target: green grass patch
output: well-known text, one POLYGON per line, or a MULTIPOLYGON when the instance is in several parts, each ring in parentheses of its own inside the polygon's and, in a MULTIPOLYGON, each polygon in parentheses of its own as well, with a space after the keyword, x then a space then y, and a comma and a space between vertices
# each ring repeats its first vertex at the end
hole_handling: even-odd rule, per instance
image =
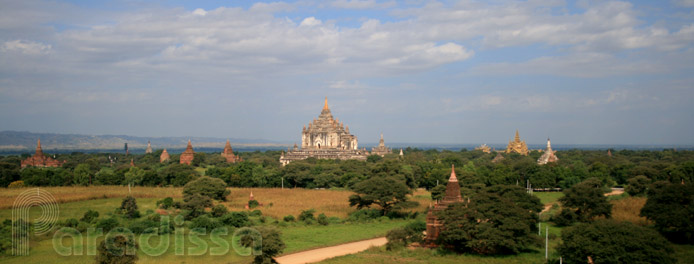
POLYGON ((534 195, 539 198, 542 204, 545 204, 557 202, 560 197, 561 197, 565 195, 561 192, 533 192, 533 196, 534 195))
POLYGON ((366 223, 348 223, 323 226, 316 225, 289 227, 281 229, 283 240, 287 246, 283 254, 301 251, 316 248, 335 245, 378 237, 384 236, 389 230, 406 225, 410 221, 402 220, 389 220, 380 222, 375 221, 366 223))
MULTIPOLYGON (((113 213, 115 209, 121 207, 122 198, 108 198, 106 199, 98 199, 58 204, 59 214, 59 220, 74 218, 79 220, 89 209, 94 210, 99 212, 99 218, 104 218, 108 215, 113 213)), ((161 199, 151 198, 138 198, 137 203, 139 211, 144 214, 146 210, 150 209, 152 210, 156 209, 156 201, 161 199)), ((37 206, 30 208, 29 213, 30 219, 28 220, 37 219, 41 214, 41 208, 37 206)), ((0 212, 0 220, 5 219, 12 219, 12 209, 2 209, 0 212)))

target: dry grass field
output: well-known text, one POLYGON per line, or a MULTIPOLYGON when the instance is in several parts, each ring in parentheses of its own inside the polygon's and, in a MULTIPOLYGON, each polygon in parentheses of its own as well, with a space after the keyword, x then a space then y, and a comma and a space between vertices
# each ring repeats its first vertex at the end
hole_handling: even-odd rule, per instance
MULTIPOLYGON (((128 195, 128 186, 91 186, 87 187, 81 186, 68 186, 66 187, 40 187, 40 191, 47 191, 56 199, 58 203, 62 203, 109 198, 121 198, 128 195)), ((136 198, 162 198, 167 197, 178 198, 182 198, 182 188, 166 187, 131 187, 131 193, 136 198)), ((14 201, 20 193, 30 189, 35 189, 35 186, 30 188, 8 189, 3 189, 0 193, 0 209, 7 209, 12 208, 14 201)))
MULTIPOLYGON (((324 213, 329 217, 334 216, 343 218, 356 209, 348 205, 348 197, 354 193, 346 190, 283 189, 275 188, 229 188, 231 192, 224 203, 231 211, 243 211, 252 191, 256 199, 265 206, 257 208, 265 215, 278 219, 290 214, 296 216, 303 210, 315 209, 317 214, 324 213)), ((60 203, 64 203, 111 198, 122 198, 128 195, 128 186, 97 186, 81 187, 41 187, 40 190, 49 192, 60 203)), ((154 198, 158 199, 169 197, 179 200, 182 198, 182 188, 166 187, 131 187, 131 193, 135 198, 154 198)), ((21 193, 32 188, 21 188, 19 189, 4 189, 0 194, 0 209, 11 209, 15 199, 21 193)), ((421 189, 412 194, 412 199, 419 202, 420 206, 411 210, 423 211, 431 202, 430 193, 421 189)))
POLYGON ((651 223, 644 217, 640 217, 639 215, 641 208, 645 205, 647 198, 643 197, 629 197, 621 199, 610 201, 613 205, 612 212, 612 219, 619 221, 627 221, 638 225, 645 226, 651 223))

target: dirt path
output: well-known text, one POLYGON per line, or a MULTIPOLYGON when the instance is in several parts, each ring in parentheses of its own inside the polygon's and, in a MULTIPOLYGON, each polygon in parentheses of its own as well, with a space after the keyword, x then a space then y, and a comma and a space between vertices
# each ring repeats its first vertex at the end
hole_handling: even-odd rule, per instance
POLYGON ((348 243, 340 245, 316 249, 294 253, 276 258, 276 261, 281 264, 298 264, 318 262, 330 258, 360 252, 365 250, 373 246, 381 246, 387 244, 387 239, 383 237, 348 243))
POLYGON ((606 193, 605 196, 608 196, 619 195, 623 193, 624 193, 624 189, 611 189, 613 190, 609 193, 606 193))
POLYGON ((547 204, 543 207, 545 208, 539 213, 541 214, 546 212, 550 210, 554 204, 555 203, 549 203, 551 204, 547 204))

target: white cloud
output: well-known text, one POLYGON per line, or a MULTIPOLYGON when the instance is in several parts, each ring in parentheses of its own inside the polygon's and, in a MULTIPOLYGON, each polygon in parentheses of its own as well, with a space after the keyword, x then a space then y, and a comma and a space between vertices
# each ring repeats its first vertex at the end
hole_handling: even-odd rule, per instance
POLYGON ((14 40, 10 41, 7 41, 3 44, 2 49, 3 52, 18 52, 27 55, 40 55, 47 54, 51 52, 52 46, 50 45, 32 41, 20 40, 14 40))
POLYGON ((201 8, 199 8, 195 9, 192 13, 194 15, 205 16, 207 14, 207 10, 206 12, 205 10, 201 8))
POLYGON ((332 2, 332 6, 339 8, 350 9, 364 9, 385 8, 392 7, 396 5, 395 1, 379 2, 375 0, 337 0, 332 2))
POLYGON ((314 26, 321 25, 322 23, 322 21, 317 19, 314 17, 307 17, 299 24, 302 26, 314 26))

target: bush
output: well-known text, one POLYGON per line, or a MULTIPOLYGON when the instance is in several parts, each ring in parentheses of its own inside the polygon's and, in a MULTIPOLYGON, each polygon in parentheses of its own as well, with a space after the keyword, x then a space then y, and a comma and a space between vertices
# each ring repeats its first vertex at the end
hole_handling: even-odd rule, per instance
POLYGON ((172 207, 173 207, 174 203, 173 199, 171 197, 167 197, 163 199, 156 202, 157 207, 164 209, 168 209, 172 207))
POLYGON ((311 220, 311 221, 315 219, 314 216, 315 209, 310 209, 308 210, 302 210, 302 211, 298 217, 298 220, 301 221, 306 221, 311 220))
POLYGON ((644 195, 646 192, 647 188, 650 183, 650 178, 649 180, 646 176, 640 175, 635 177, 634 177, 627 180, 628 185, 626 186, 625 190, 629 195, 634 196, 644 195))
POLYGON ((138 211, 138 207, 135 198, 131 196, 127 196, 127 197, 123 199, 120 209, 121 212, 125 217, 130 218, 139 218, 140 216, 140 212, 138 211))
POLYGON ((78 220, 74 218, 70 218, 70 219, 65 220, 65 225, 63 226, 75 228, 79 225, 79 221, 78 220))
POLYGON ((105 234, 106 233, 108 232, 112 229, 116 228, 119 224, 118 220, 112 217, 104 219, 102 219, 97 222, 96 227, 97 228, 101 228, 105 234))
POLYGON ((328 217, 323 213, 322 213, 318 216, 317 221, 317 223, 321 225, 327 225, 329 224, 328 217))
POLYGON ((217 200, 226 201, 226 196, 230 195, 230 191, 226 189, 226 184, 223 180, 206 176, 203 176, 186 184, 185 185, 183 191, 184 201, 188 201, 193 195, 200 195, 208 197, 211 199, 217 200))
POLYGON ((117 230, 121 234, 108 236, 98 245, 98 254, 96 257, 96 262, 106 264, 128 264, 135 263, 138 259, 137 255, 136 255, 138 247, 136 240, 132 234, 128 234, 126 230, 121 230, 120 228, 117 230))
POLYGON ((131 222, 127 229, 131 230, 134 234, 141 234, 146 232, 149 233, 154 231, 152 230, 148 230, 146 229, 153 228, 158 228, 160 223, 149 219, 143 219, 139 221, 135 221, 131 222))
POLYGON ((592 258, 595 264, 608 263, 658 263, 663 264, 676 263, 675 259, 670 256, 673 252, 671 245, 661 236, 653 230, 626 222, 618 222, 610 220, 597 220, 591 223, 580 223, 562 230, 562 242, 557 249, 563 258, 564 263, 570 264, 575 263, 586 263, 588 255, 592 258))
POLYGON ((222 204, 218 204, 212 208, 212 212, 211 213, 213 217, 220 217, 228 213, 228 210, 226 206, 222 204))
POLYGON ((223 215, 220 219, 221 223, 228 226, 239 227, 248 226, 250 225, 250 221, 247 214, 242 212, 233 212, 223 215))
POLYGON ((262 212, 259 210, 254 210, 250 212, 250 216, 259 217, 257 216, 262 216, 262 212))
POLYGON ((285 222, 294 222, 296 220, 294 216, 292 215, 288 215, 284 217, 283 220, 285 222))
POLYGON ((90 209, 83 215, 83 217, 79 220, 88 223, 92 223, 93 221, 94 220, 99 217, 99 213, 90 209))
POLYGON ((249 200, 248 203, 249 208, 251 209, 255 208, 259 206, 259 202, 255 200, 249 200))
POLYGON ((10 183, 7 187, 10 188, 21 188, 25 187, 24 181, 20 180, 16 181, 14 181, 10 183))
POLYGON ((360 209, 349 214, 348 219, 350 221, 357 222, 370 220, 379 218, 382 216, 382 212, 380 210, 374 209, 360 209))
POLYGON ((558 198, 564 208, 568 210, 572 210, 576 216, 576 220, 583 222, 589 221, 599 216, 603 216, 606 218, 610 218, 611 214, 612 205, 604 194, 605 192, 602 187, 602 182, 596 178, 591 178, 577 184, 563 192, 565 196, 558 198))
POLYGON ((574 211, 569 209, 563 208, 560 212, 560 213, 556 215, 551 217, 551 221, 553 221, 556 225, 561 226, 568 226, 578 221, 578 217, 574 211))
MULTIPOLYGON (((262 254, 254 257, 253 263, 259 264, 264 263, 276 263, 274 257, 282 253, 286 246, 281 239, 281 233, 277 230, 273 228, 265 227, 260 227, 256 229, 260 232, 262 240, 262 245, 261 250, 262 254)), ((253 246, 254 239, 252 235, 243 235, 240 241, 242 246, 247 247, 253 246)))
POLYGON ((216 228, 221 226, 221 223, 216 220, 205 215, 202 215, 192 220, 190 227, 192 229, 204 229, 209 232, 210 231, 216 228))
POLYGON ((402 228, 398 228, 391 230, 387 233, 386 237, 388 241, 386 245, 386 250, 396 250, 405 247, 410 243, 415 242, 421 242, 423 238, 423 231, 426 230, 426 223, 422 221, 416 221, 410 223, 402 228))
POLYGON ((199 216, 205 213, 205 208, 212 206, 212 202, 210 198, 206 196, 204 196, 197 194, 193 194, 189 198, 182 207, 183 209, 187 210, 186 220, 190 220, 199 216))

